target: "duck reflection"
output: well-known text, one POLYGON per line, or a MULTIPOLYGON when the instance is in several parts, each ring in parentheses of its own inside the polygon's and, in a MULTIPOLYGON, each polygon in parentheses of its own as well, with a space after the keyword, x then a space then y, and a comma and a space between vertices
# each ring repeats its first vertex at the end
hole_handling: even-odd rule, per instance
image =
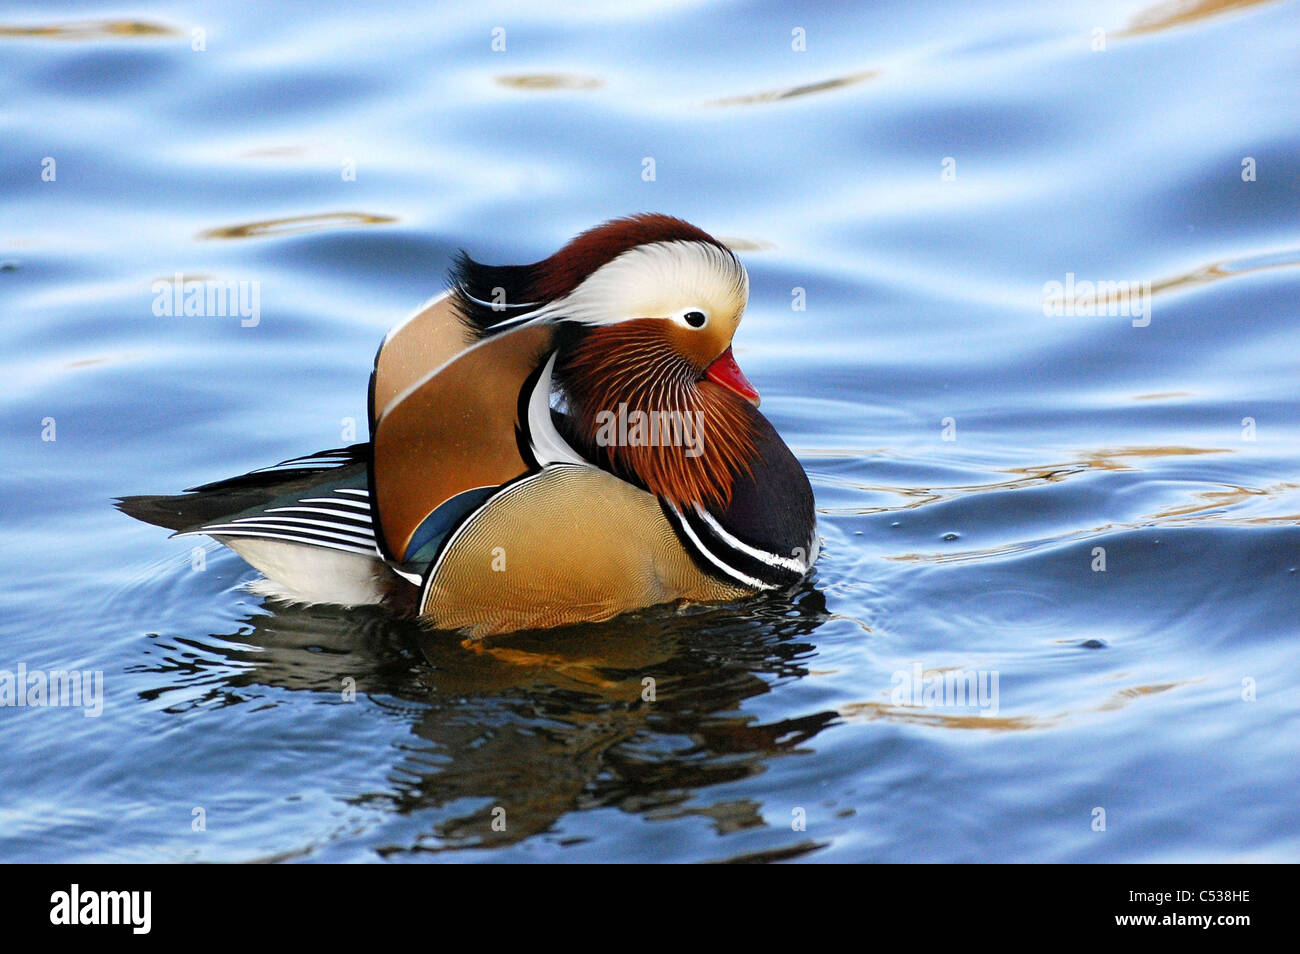
POLYGON ((247 618, 239 632, 202 644, 203 655, 218 657, 196 670, 194 653, 165 652, 163 664, 145 670, 169 678, 143 695, 177 708, 244 701, 247 687, 274 687, 346 698, 349 692, 407 718, 418 742, 397 744, 388 787, 348 801, 419 819, 419 829, 406 828, 382 854, 510 845, 549 830, 568 812, 606 807, 660 816, 703 810, 721 830, 763 823, 757 806, 683 808, 697 789, 757 774, 769 759, 791 752, 839 717, 832 711, 764 724, 740 709, 745 700, 769 691, 776 683, 804 677, 814 648, 807 637, 829 617, 822 594, 807 584, 791 593, 747 601, 743 606, 658 609, 605 622, 475 641, 376 611, 339 612, 336 608, 266 605, 270 613, 247 618))

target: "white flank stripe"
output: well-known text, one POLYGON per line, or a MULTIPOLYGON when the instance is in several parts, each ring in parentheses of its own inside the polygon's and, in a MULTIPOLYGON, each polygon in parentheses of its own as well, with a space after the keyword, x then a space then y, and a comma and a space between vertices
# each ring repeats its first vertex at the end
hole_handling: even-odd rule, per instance
POLYGON ((772 566, 780 566, 801 574, 808 569, 806 565, 792 558, 783 557, 751 546, 736 538, 723 528, 710 513, 696 505, 695 511, 728 546, 772 566))
POLYGON ((695 545, 698 551, 730 577, 752 588, 765 590, 777 588, 774 584, 769 584, 747 575, 725 563, 713 554, 699 539, 683 516, 678 511, 679 525, 695 545))

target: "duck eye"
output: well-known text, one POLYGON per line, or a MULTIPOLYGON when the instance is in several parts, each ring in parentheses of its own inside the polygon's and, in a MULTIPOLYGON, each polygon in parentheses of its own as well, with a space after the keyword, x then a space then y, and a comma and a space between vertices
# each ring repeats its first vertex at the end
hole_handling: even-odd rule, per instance
POLYGON ((686 323, 694 328, 700 328, 704 326, 707 321, 707 317, 703 312, 696 310, 685 312, 683 317, 686 323))

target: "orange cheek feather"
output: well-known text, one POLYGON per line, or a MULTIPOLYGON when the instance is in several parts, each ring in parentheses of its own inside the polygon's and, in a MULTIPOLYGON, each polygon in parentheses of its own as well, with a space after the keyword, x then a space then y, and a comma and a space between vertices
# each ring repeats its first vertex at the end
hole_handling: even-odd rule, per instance
POLYGON ((639 319, 593 330, 568 355, 562 355, 557 370, 573 409, 573 436, 592 460, 604 456, 615 474, 636 480, 652 493, 683 509, 696 504, 725 507, 729 503, 735 474, 752 472, 754 450, 748 415, 742 401, 757 403, 757 393, 731 361, 736 373, 730 381, 717 381, 711 373, 701 382, 699 369, 709 358, 703 358, 695 366, 677 345, 675 332, 659 319, 639 319), (596 437, 604 414, 617 414, 621 405, 625 414, 640 411, 647 415, 665 414, 699 423, 699 444, 692 454, 681 444, 596 445, 596 437))

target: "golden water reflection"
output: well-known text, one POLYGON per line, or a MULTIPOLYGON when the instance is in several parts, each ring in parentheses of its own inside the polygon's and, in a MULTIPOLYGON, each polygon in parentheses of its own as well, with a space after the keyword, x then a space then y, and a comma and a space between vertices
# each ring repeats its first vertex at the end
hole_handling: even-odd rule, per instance
POLYGON ((595 77, 577 74, 557 73, 539 73, 535 74, 503 75, 495 77, 495 82, 499 85, 510 88, 532 91, 542 90, 557 91, 593 90, 605 86, 604 81, 595 77))
POLYGON ((200 232, 199 237, 205 239, 233 239, 289 235, 322 230, 393 223, 397 217, 357 212, 333 212, 258 221, 215 228, 200 232))
POLYGON ((57 39, 62 40, 89 40, 105 38, 179 36, 181 31, 160 24, 129 20, 89 20, 43 25, 0 25, 0 37, 57 39))
MULTIPOLYGON (((1116 532, 1152 528, 1179 528, 1210 525, 1218 527, 1272 527, 1300 525, 1300 483, 1284 481, 1257 488, 1234 483, 1198 481, 1214 489, 1199 489, 1184 501, 1128 521, 1105 522, 1040 538, 1013 541, 989 547, 951 552, 913 552, 882 556, 890 561, 938 564, 956 564, 1003 557, 1055 544, 1087 539, 1116 532), (1246 515, 1232 511, 1254 504, 1268 503, 1287 512, 1246 515)), ((891 495, 902 500, 891 506, 819 508, 818 513, 833 516, 861 516, 912 510, 976 494, 1031 489, 1092 472, 1136 472, 1139 460, 1231 453, 1230 449, 1165 445, 1146 447, 1105 448, 1087 452, 1070 462, 1000 470, 1010 478, 977 484, 931 487, 871 485, 839 480, 822 482, 866 493, 891 495)))
POLYGON ((1171 29, 1230 12, 1236 11, 1275 0, 1166 0, 1140 12, 1131 19, 1127 27, 1114 35, 1122 37, 1137 36, 1171 29))
POLYGON ((763 104, 801 97, 843 88, 869 81, 880 76, 882 71, 872 69, 860 71, 818 82, 729 97, 711 101, 704 105, 711 107, 727 107, 763 104))
POLYGON ((1300 265, 1300 250, 1290 249, 1270 253, 1245 256, 1213 262, 1170 277, 1154 281, 1151 287, 1152 294, 1185 289, 1244 275, 1300 265))
POLYGON ((857 702, 839 706, 837 710, 839 717, 846 722, 885 721, 947 729, 970 730, 985 730, 997 732, 1043 730, 1063 724, 1079 716, 1119 710, 1136 700, 1170 691, 1200 680, 1184 680, 1177 682, 1153 683, 1128 687, 1118 690, 1098 704, 1080 709, 1042 715, 986 716, 966 711, 947 713, 937 709, 877 702, 857 702))
MULTIPOLYGON (((1158 458, 1230 453, 1228 448, 1199 448, 1171 445, 1101 449, 1085 453, 1076 460, 1060 463, 1003 469, 1000 473, 1014 475, 1010 479, 981 484, 957 485, 942 487, 913 487, 857 484, 840 480, 836 485, 864 492, 893 494, 907 501, 895 506, 831 508, 819 511, 831 515, 859 516, 914 509, 978 493, 1011 491, 1055 483, 1080 474, 1096 471, 1129 472, 1137 470, 1136 466, 1125 462, 1124 458, 1158 458)), ((820 451, 810 456, 822 456, 820 451)))

